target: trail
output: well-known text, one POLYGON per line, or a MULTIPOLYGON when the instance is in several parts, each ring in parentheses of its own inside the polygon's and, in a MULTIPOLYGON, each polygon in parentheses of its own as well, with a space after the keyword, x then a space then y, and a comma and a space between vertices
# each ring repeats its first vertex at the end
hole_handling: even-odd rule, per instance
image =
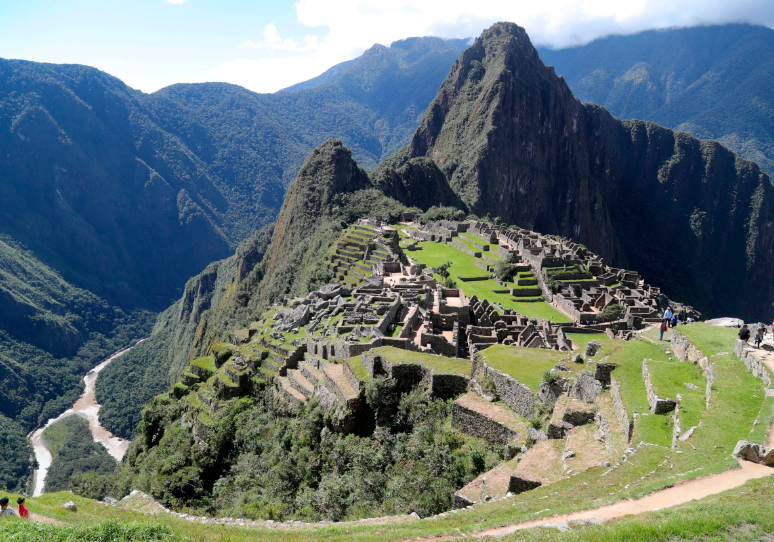
POLYGON ((726 491, 741 486, 749 480, 774 475, 774 469, 758 464, 741 460, 737 460, 741 468, 687 481, 666 489, 654 492, 647 496, 637 500, 628 500, 590 510, 562 515, 546 517, 499 528, 489 529, 471 536, 482 537, 503 536, 520 530, 532 528, 548 524, 567 523, 574 521, 597 519, 613 519, 633 514, 639 514, 682 504, 726 491))
POLYGON ((143 340, 140 340, 133 346, 115 353, 88 372, 84 377, 85 387, 84 391, 72 407, 57 417, 49 419, 44 426, 33 432, 30 438, 33 446, 36 459, 39 467, 34 474, 34 486, 33 497, 40 496, 43 492, 46 477, 53 460, 52 455, 43 442, 42 435, 45 429, 54 423, 73 415, 79 415, 87 420, 94 440, 103 445, 111 456, 118 461, 122 459, 129 445, 130 441, 115 436, 99 424, 98 416, 100 405, 96 402, 95 391, 95 383, 100 372, 115 359, 133 348, 143 340))

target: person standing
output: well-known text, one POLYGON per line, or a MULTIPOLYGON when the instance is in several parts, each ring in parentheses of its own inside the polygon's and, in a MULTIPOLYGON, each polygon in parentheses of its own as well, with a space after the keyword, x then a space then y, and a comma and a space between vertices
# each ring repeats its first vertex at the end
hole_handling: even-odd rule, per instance
POLYGON ((673 315, 673 312, 671 308, 672 307, 667 307, 667 309, 664 314, 663 318, 668 320, 672 320, 671 319, 673 315))
POLYGON ((765 328, 763 324, 761 323, 756 330, 755 339, 755 344, 756 348, 760 348, 760 345, 763 340, 765 333, 765 328))
POLYGON ((665 319, 661 321, 660 330, 660 341, 663 341, 663 337, 665 330, 666 332, 668 327, 667 324, 667 320, 665 319))
POLYGON ((0 517, 7 516, 15 516, 13 509, 9 507, 9 501, 8 497, 2 497, 0 500, 0 517))
POLYGON ((29 512, 25 505, 25 498, 20 496, 17 500, 18 510, 18 514, 21 518, 25 518, 25 519, 29 518, 29 512))

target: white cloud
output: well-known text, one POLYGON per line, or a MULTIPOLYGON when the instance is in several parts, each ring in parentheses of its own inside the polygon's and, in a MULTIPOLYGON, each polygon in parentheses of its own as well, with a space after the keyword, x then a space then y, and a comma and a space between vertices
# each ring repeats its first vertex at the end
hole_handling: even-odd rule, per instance
POLYGON ((280 50, 301 52, 312 51, 318 48, 319 45, 317 36, 309 34, 305 36, 302 44, 291 38, 281 39, 279 32, 274 24, 270 23, 265 27, 264 34, 264 41, 258 42, 251 40, 243 42, 244 46, 255 48, 265 48, 275 50, 280 50))
POLYGON ((535 44, 561 47, 581 44, 611 33, 631 33, 646 29, 732 22, 749 22, 771 26, 774 22, 774 2, 766 0, 541 0, 422 0, 299 0, 295 5, 299 24, 309 28, 328 30, 322 41, 310 34, 301 43, 290 38, 282 39, 276 25, 266 25, 261 42, 248 41, 242 43, 261 58, 246 58, 229 61, 206 73, 207 77, 233 82, 260 92, 270 92, 315 76, 337 63, 354 58, 375 43, 387 45, 396 40, 414 36, 473 37, 498 20, 512 21, 524 27, 535 44))

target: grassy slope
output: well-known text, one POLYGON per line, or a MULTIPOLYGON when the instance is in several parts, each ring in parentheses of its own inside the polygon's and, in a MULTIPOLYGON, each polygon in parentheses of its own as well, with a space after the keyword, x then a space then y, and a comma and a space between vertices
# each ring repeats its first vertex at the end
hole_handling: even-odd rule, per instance
MULTIPOLYGON (((483 276, 487 274, 485 270, 475 265, 476 258, 450 245, 444 243, 420 242, 416 250, 407 251, 407 255, 416 263, 424 264, 430 267, 437 267, 449 261, 453 262, 449 272, 453 278, 461 276, 466 277, 483 276)), ((480 299, 486 298, 491 302, 500 302, 504 308, 511 308, 531 318, 545 318, 557 322, 571 322, 571 319, 545 302, 538 302, 532 303, 515 301, 509 294, 496 294, 491 290, 503 288, 496 284, 494 280, 463 282, 458 279, 457 283, 463 290, 468 297, 475 295, 480 299)))
POLYGON ((469 361, 456 358, 450 358, 442 356, 409 351, 387 346, 389 347, 381 347, 373 350, 374 355, 380 356, 392 364, 409 363, 419 364, 432 369, 437 373, 442 374, 455 374, 470 375, 471 367, 471 362, 469 361))

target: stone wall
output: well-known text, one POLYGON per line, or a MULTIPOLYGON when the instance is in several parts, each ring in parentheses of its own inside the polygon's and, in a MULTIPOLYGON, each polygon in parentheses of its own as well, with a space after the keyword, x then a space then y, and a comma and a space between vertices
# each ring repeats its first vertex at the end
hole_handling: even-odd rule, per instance
POLYGON ((771 388, 772 384, 772 379, 771 374, 762 357, 757 352, 757 350, 752 347, 745 341, 737 338, 734 348, 734 352, 745 364, 751 372, 763 382, 766 388, 771 388))
POLYGON ((423 346, 430 346, 435 353, 449 357, 455 357, 457 354, 457 345, 450 343, 443 335, 429 334, 423 331, 420 336, 420 344, 423 346))
POLYGON ((528 419, 534 418, 534 407, 535 395, 533 391, 527 386, 509 375, 499 372, 483 363, 486 374, 492 378, 497 395, 513 410, 528 419))
POLYGON ((431 389, 434 396, 442 399, 446 399, 458 396, 467 393, 470 379, 467 375, 447 374, 437 374, 433 372, 431 389))
POLYGON ((393 302, 389 307, 382 318, 376 326, 382 334, 386 333, 388 328, 399 309, 401 304, 400 298, 395 298, 393 302))
POLYGON ((676 401, 668 398, 666 399, 660 398, 653 389, 648 369, 647 360, 643 360, 642 373, 647 395, 651 413, 656 414, 666 414, 675 410, 676 406, 676 401))
POLYGON ((699 364, 704 372, 706 372, 709 361, 707 357, 684 336, 682 336, 676 328, 672 330, 672 336, 670 346, 676 357, 682 361, 688 360, 699 364))
POLYGON ((517 437, 517 433, 503 424, 473 410, 467 408, 455 402, 452 408, 452 418, 451 423, 453 427, 467 434, 484 439, 494 444, 506 445, 517 437))
POLYGON ((620 387, 615 378, 611 376, 611 389, 615 414, 623 430, 627 442, 631 441, 634 423, 632 417, 631 419, 621 399, 620 392, 620 387))
POLYGON ((344 362, 343 365, 343 374, 349 383, 355 391, 360 392, 360 388, 361 384, 359 380, 350 367, 348 363, 344 362))

